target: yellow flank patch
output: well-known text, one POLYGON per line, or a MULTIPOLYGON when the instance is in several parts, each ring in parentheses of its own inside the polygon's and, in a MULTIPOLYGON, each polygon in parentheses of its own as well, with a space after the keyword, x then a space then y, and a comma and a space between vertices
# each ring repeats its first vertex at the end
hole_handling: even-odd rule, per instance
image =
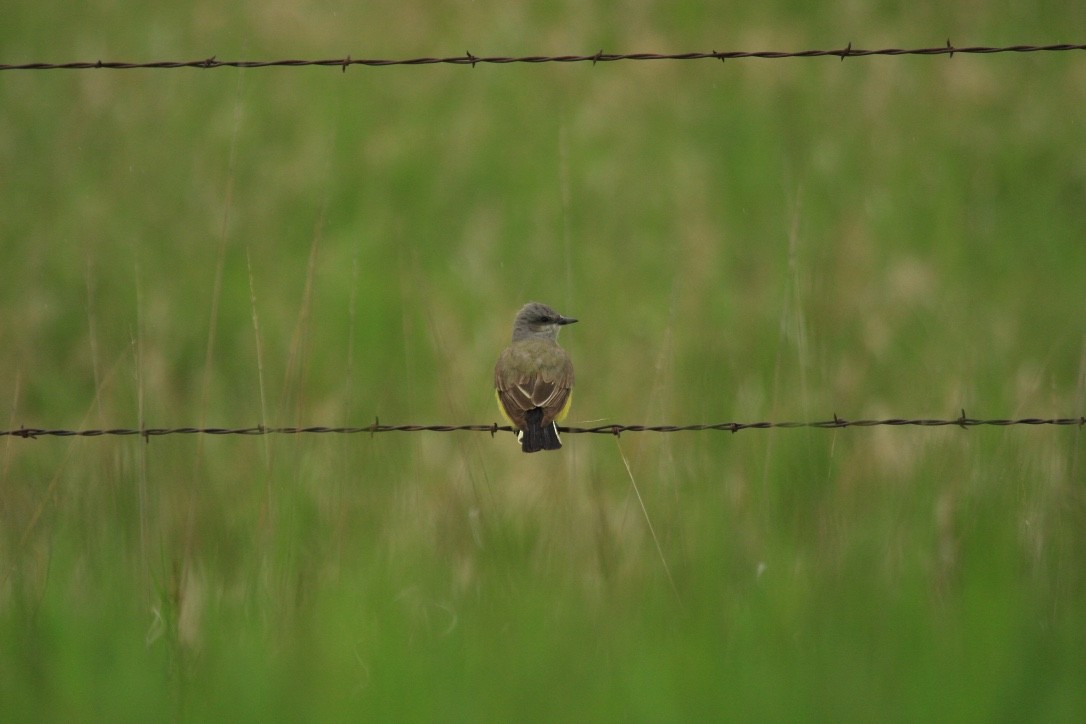
POLYGON ((504 420, 511 425, 515 427, 515 423, 513 421, 506 412, 501 400, 499 391, 495 388, 495 399, 496 399, 498 408, 504 420))
POLYGON ((554 418, 556 422, 561 422, 567 415, 571 407, 573 395, 573 391, 571 388, 562 408, 554 418))

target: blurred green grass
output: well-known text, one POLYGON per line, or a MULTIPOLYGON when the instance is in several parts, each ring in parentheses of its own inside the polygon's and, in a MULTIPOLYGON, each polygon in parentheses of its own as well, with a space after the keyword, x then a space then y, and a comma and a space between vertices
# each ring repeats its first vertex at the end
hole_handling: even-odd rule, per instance
MULTIPOLYGON (((562 335, 578 366, 573 422, 674 423, 873 416, 1083 415, 1086 157, 1081 127, 1086 68, 1076 53, 1016 56, 456 67, 6 73, 0 77, 1 400, 7 424, 48 427, 485 422, 495 419, 489 372, 518 305, 539 298, 584 321, 562 335)), ((268 718, 567 719, 1074 720, 1086 710, 1083 443, 1077 429, 884 429, 568 437, 562 454, 524 458, 508 438, 466 434, 321 438, 3 440, 0 444, 0 707, 5 719, 268 718), (666 568, 633 492, 624 456, 652 521, 666 568)), ((16 3, 0 32, 3 61, 518 54, 860 46, 1077 42, 1084 9, 1056 3, 895 10, 886 6, 611 2, 536 6, 280 3, 240 6, 149 4, 139 9, 16 3)))

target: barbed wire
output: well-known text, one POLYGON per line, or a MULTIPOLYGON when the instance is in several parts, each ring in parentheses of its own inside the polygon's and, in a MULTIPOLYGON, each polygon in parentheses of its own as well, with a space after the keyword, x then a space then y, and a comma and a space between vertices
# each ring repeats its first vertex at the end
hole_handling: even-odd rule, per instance
MULTIPOLYGON (((1083 427, 1086 423, 1086 417, 996 419, 969 418, 963 410, 959 417, 951 419, 910 419, 900 418, 847 420, 834 415, 830 420, 800 422, 796 421, 726 422, 707 424, 671 425, 638 425, 608 424, 591 427, 559 427, 559 432, 574 434, 605 434, 617 436, 627 432, 676 433, 681 432, 720 431, 733 433, 746 430, 789 429, 835 429, 882 426, 901 427, 939 427, 952 426, 964 429, 981 426, 1068 426, 1083 427)), ((204 427, 87 429, 83 430, 31 428, 23 427, 13 430, 0 430, 0 436, 34 439, 41 437, 73 437, 138 436, 146 439, 170 435, 233 435, 250 436, 273 435, 385 433, 390 432, 485 432, 495 435, 499 432, 515 432, 514 428, 497 424, 435 425, 385 425, 376 420, 372 425, 351 427, 312 426, 308 427, 269 427, 261 425, 242 428, 204 427)))
POLYGON ((18 64, 0 64, 0 70, 170 69, 183 68, 209 69, 226 67, 241 68, 294 67, 312 66, 339 67, 345 72, 348 67, 357 65, 371 67, 432 65, 528 64, 592 62, 593 66, 598 63, 628 61, 766 59, 825 57, 852 58, 878 56, 929 56, 965 54, 982 54, 1060 52, 1086 49, 1085 44, 1071 44, 955 47, 948 38, 945 45, 910 49, 895 48, 869 49, 853 48, 851 43, 840 49, 789 51, 720 51, 673 53, 607 53, 602 50, 590 55, 526 56, 477 56, 469 51, 459 56, 397 59, 353 58, 349 55, 335 59, 219 60, 216 55, 199 60, 134 62, 96 60, 60 63, 38 62, 18 64))

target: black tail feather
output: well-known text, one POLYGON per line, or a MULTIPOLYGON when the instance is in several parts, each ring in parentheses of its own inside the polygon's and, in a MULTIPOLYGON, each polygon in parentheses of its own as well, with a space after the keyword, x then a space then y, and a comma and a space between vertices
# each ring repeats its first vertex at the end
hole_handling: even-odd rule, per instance
POLYGON ((542 450, 556 450, 562 447, 555 422, 543 423, 543 409, 535 408, 525 413, 525 425, 519 436, 523 452, 530 453, 542 450))

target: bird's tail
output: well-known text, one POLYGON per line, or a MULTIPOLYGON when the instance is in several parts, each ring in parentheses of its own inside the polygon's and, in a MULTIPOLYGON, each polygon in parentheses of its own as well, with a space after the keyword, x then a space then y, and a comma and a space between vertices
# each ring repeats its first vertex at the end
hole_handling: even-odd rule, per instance
POLYGON ((525 425, 520 435, 520 440, 523 452, 528 453, 536 452, 540 450, 556 450, 562 447, 557 429, 557 425, 553 422, 543 423, 544 414, 542 408, 535 408, 525 413, 525 425))

